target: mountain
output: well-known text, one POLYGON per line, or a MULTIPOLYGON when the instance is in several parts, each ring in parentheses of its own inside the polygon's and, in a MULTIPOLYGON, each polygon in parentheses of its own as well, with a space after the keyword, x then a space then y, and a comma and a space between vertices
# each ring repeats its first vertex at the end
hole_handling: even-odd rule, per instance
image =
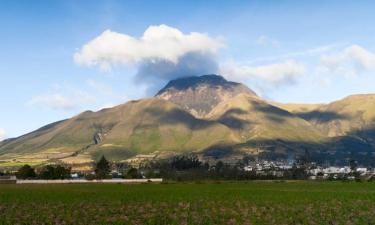
POLYGON ((216 106, 221 102, 225 101, 241 93, 245 93, 256 97, 256 93, 244 85, 239 83, 227 81, 223 77, 216 75, 204 75, 199 77, 190 77, 182 78, 170 81, 166 86, 157 93, 155 97, 170 101, 182 107, 196 117, 203 118, 216 106))
POLYGON ((375 94, 361 94, 357 95, 352 95, 337 101, 332 102, 328 104, 293 104, 271 103, 290 112, 308 121, 318 129, 325 135, 331 137, 343 136, 353 134, 359 131, 363 131, 372 128, 375 124, 375 94))
POLYGON ((239 136, 240 142, 234 145, 230 146, 215 148, 216 146, 210 148, 205 155, 210 156, 217 157, 217 155, 223 156, 222 160, 235 162, 236 160, 240 159, 245 155, 251 155, 263 158, 288 158, 292 155, 293 156, 304 154, 305 147, 309 147, 316 148, 325 138, 319 131, 308 122, 301 118, 287 111, 277 107, 256 96, 245 94, 238 95, 227 101, 219 103, 206 117, 213 121, 218 121, 230 128, 239 136))
POLYGON ((322 105, 311 111, 302 112, 296 113, 301 117, 315 125, 318 128, 325 134, 332 137, 337 136, 342 136, 359 130, 363 130, 368 128, 375 124, 375 95, 368 94, 364 95, 353 95, 337 101, 324 105, 322 105))
POLYGON ((95 112, 88 111, 80 114, 70 119, 52 124, 3 144, 0 149, 0 160, 12 158, 18 161, 42 162, 51 159, 72 158, 79 156, 84 161, 88 161, 92 158, 103 154, 113 160, 121 160, 139 154, 147 154, 157 152, 167 152, 171 151, 179 153, 197 151, 222 143, 229 144, 236 141, 229 128, 217 122, 198 119, 174 104, 162 99, 153 98, 136 101, 132 101, 125 104, 95 112))
POLYGON ((62 162, 76 166, 83 166, 102 155, 114 161, 131 160, 138 162, 142 159, 163 158, 178 154, 193 153, 209 160, 221 159, 234 162, 246 155, 269 158, 289 158, 308 153, 314 160, 342 162, 352 157, 370 163, 375 149, 375 95, 356 95, 328 104, 285 104, 267 101, 261 98, 243 84, 228 81, 217 75, 205 75, 198 77, 188 77, 171 81, 152 98, 138 100, 95 112, 87 111, 69 119, 50 124, 28 134, 0 142, 0 167, 17 166, 27 163, 33 165, 51 162, 62 162))
POLYGON ((374 165, 375 137, 375 94, 360 94, 358 95, 352 95, 337 101, 326 104, 307 105, 305 104, 278 104, 279 106, 289 110, 298 116, 307 121, 319 131, 320 133, 329 138, 324 141, 324 149, 330 153, 321 157, 327 159, 329 157, 333 160, 355 158, 360 162, 366 165, 374 165))

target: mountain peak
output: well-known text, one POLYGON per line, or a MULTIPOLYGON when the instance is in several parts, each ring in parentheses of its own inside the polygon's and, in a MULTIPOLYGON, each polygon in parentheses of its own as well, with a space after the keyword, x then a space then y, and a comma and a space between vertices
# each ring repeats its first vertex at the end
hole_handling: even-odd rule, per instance
MULTIPOLYGON (((228 81, 223 77, 219 75, 213 74, 208 75, 196 76, 186 77, 180 78, 169 81, 167 85, 162 89, 158 92, 156 96, 160 95, 162 93, 166 90, 172 88, 180 90, 185 90, 191 88, 195 88, 201 85, 220 86, 227 87, 231 87, 241 85, 240 83, 239 83, 228 81)), ((251 94, 255 94, 254 92, 251 94)))
POLYGON ((215 106, 221 102, 233 97, 239 94, 244 93, 256 96, 255 92, 254 92, 246 86, 240 83, 228 81, 220 75, 210 74, 212 75, 207 75, 187 77, 172 80, 162 89, 157 93, 156 97, 170 101, 180 106, 197 117, 203 117, 209 113, 215 106))

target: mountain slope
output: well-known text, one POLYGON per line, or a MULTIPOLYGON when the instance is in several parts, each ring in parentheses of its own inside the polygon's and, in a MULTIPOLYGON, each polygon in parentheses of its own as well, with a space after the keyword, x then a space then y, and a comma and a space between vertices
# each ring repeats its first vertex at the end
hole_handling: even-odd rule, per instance
POLYGON ((245 94, 239 94, 230 100, 225 102, 223 102, 216 106, 208 116, 212 120, 218 121, 234 129, 238 130, 245 139, 280 139, 298 141, 318 141, 323 137, 310 123, 287 111, 272 105, 261 99, 260 98, 245 94))
POLYGON ((295 114, 307 112, 310 112, 324 105, 325 104, 303 104, 287 103, 269 102, 271 104, 275 106, 295 114))
POLYGON ((219 143, 232 143, 236 141, 230 129, 219 123, 212 121, 206 121, 195 118, 191 115, 174 104, 164 100, 152 98, 138 101, 133 101, 116 107, 95 112, 85 112, 68 120, 53 124, 26 135, 9 141, 0 147, 0 158, 18 157, 27 155, 42 160, 82 154, 93 156, 97 154, 104 154, 111 158, 123 159, 136 154, 151 153, 157 151, 173 151, 177 152, 192 151, 198 151, 219 143))
POLYGON ((368 129, 375 125, 375 95, 368 94, 364 95, 353 95, 326 105, 322 105, 315 109, 310 111, 296 113, 301 117, 313 124, 326 135, 332 137, 345 135, 362 130, 368 129))
POLYGON ((303 145, 307 149, 314 149, 315 152, 319 152, 321 159, 328 160, 334 163, 340 161, 345 162, 350 158, 355 159, 363 165, 374 165, 374 160, 373 156, 375 152, 375 94, 362 94, 349 96, 343 99, 327 104, 310 106, 310 109, 294 107, 294 113, 312 124, 323 135, 327 137, 326 141, 321 142, 321 146, 303 145))
POLYGON ((305 147, 311 147, 312 151, 324 141, 325 137, 318 132, 311 124, 297 116, 270 104, 258 97, 246 94, 239 94, 231 99, 221 103, 214 108, 207 116, 210 120, 220 122, 233 130, 240 138, 240 143, 229 146, 213 146, 205 151, 204 155, 210 158, 215 158, 219 156, 225 161, 234 162, 246 155, 255 155, 259 157, 274 158, 289 158, 290 155, 299 155, 304 153, 305 147))

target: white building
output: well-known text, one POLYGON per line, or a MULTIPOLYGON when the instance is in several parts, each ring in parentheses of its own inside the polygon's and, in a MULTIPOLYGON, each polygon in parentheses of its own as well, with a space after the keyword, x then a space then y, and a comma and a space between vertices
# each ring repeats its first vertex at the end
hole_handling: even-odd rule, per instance
POLYGON ((367 172, 367 168, 357 168, 356 171, 362 174, 368 173, 367 172))
POLYGON ((324 174, 336 174, 341 173, 340 170, 342 168, 336 167, 327 167, 329 168, 324 168, 323 171, 324 174))
POLYGON ((244 171, 253 171, 253 168, 250 166, 245 166, 244 169, 244 171))

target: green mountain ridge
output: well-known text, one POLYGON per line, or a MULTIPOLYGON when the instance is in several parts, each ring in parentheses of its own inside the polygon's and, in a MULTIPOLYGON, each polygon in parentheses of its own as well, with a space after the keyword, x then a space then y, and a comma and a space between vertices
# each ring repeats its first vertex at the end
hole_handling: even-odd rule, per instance
POLYGON ((327 104, 314 105, 310 110, 301 110, 302 108, 297 109, 298 107, 296 103, 292 110, 291 109, 290 105, 278 105, 281 107, 291 112, 309 122, 320 131, 324 135, 330 137, 337 137, 349 135, 356 135, 367 132, 368 130, 372 130, 375 125, 375 94, 360 94, 356 95, 352 95, 331 103, 327 104))
POLYGON ((80 154, 87 153, 92 154, 98 151, 102 151, 106 152, 111 151, 115 154, 125 157, 140 153, 149 153, 160 150, 167 151, 176 151, 180 152, 198 150, 205 148, 211 145, 221 142, 231 141, 231 131, 219 123, 201 120, 194 117, 174 104, 164 100, 153 98, 137 101, 133 101, 116 107, 95 112, 85 112, 68 120, 51 125, 15 139, 5 142, 1 147, 1 155, 12 154, 50 153, 50 155, 63 153, 80 154), (201 136, 205 136, 205 139, 200 139, 201 136))
POLYGON ((375 147, 375 95, 355 95, 327 104, 308 105, 304 104, 284 104, 265 101, 244 85, 228 81, 216 75, 206 75, 201 77, 187 78, 172 81, 154 97, 130 102, 96 112, 87 111, 69 119, 50 124, 28 134, 0 142, 0 166, 17 166, 26 163, 34 165, 51 162, 62 162, 70 164, 84 164, 103 155, 114 161, 128 160, 144 157, 157 158, 186 153, 193 153, 212 159, 230 160, 246 155, 252 155, 262 157, 291 158, 289 157, 308 153, 319 160, 345 160, 350 157, 366 160, 372 157, 375 147))

